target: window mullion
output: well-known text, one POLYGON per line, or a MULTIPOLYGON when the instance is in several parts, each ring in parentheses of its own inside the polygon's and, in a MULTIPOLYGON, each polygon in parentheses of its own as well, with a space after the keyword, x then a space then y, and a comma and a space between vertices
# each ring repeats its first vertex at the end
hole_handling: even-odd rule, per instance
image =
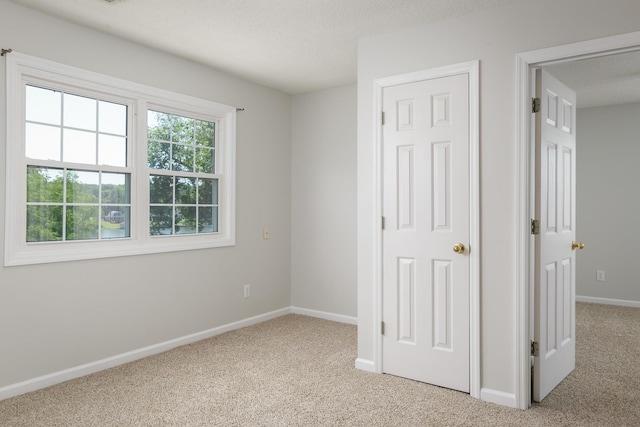
POLYGON ((100 134, 99 118, 100 112, 100 103, 97 99, 96 101, 96 105, 95 118, 96 123, 95 142, 95 154, 94 152, 95 160, 95 164, 99 166, 100 166, 99 160, 99 156, 100 146, 99 148, 100 138, 99 136, 100 134))
POLYGON ((67 183, 68 169, 63 167, 63 177, 62 200, 62 227, 61 231, 62 235, 62 241, 66 241, 67 239, 67 198, 67 183))
POLYGON ((148 106, 146 101, 142 99, 138 99, 133 105, 132 136, 135 140, 130 145, 131 158, 134 166, 133 167, 131 179, 132 183, 132 191, 136 193, 131 195, 132 204, 135 202, 131 209, 132 222, 136 225, 134 234, 132 231, 132 237, 138 241, 146 241, 149 237, 149 172, 147 166, 147 148, 148 144, 147 131, 147 112, 148 106))

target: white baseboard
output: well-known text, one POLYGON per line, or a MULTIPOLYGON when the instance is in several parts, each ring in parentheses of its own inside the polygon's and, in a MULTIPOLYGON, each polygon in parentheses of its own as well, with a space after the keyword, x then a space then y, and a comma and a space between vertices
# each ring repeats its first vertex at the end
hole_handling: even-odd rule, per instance
POLYGON ((291 313, 304 315, 342 323, 357 325, 357 317, 348 316, 321 311, 311 309, 307 309, 293 306, 291 308, 291 313))
POLYGON ((576 301, 581 302, 610 305, 631 307, 640 308, 640 301, 626 300, 613 299, 607 298, 594 297, 582 296, 576 296, 576 301))
POLYGON ((0 388, 0 401, 5 399, 40 389, 127 363, 181 346, 212 337, 227 332, 259 323, 291 313, 291 307, 285 308, 227 324, 207 330, 124 353, 114 356, 56 372, 6 386, 0 388))
POLYGON ((364 359, 360 358, 357 358, 355 364, 355 368, 361 370, 369 372, 376 373, 374 362, 371 360, 364 359))
POLYGON ((480 400, 484 401, 514 408, 518 408, 515 394, 484 388, 482 388, 480 392, 480 400))
POLYGON ((349 324, 357 324, 357 318, 353 317, 297 307, 288 307, 282 309, 234 322, 207 330, 142 348, 78 366, 48 374, 0 388, 0 400, 37 390, 114 367, 153 355, 167 351, 177 347, 189 344, 234 330, 249 326, 291 313, 299 314, 349 324))

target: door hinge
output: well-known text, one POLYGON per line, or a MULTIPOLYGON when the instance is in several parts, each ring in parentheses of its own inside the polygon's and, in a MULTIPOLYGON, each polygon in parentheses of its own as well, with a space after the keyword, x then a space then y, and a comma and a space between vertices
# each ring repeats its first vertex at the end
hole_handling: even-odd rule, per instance
POLYGON ((383 112, 381 112, 381 125, 384 125, 385 123, 385 113, 383 112))
POLYGON ((533 113, 537 113, 540 112, 541 105, 541 101, 539 97, 534 97, 536 98, 532 98, 532 111, 533 113))
POLYGON ((383 215, 381 218, 381 227, 383 231, 385 228, 385 218, 383 215))
POLYGON ((531 355, 535 357, 538 357, 539 355, 539 343, 535 341, 531 341, 531 355))
POLYGON ((534 235, 539 235, 540 231, 540 229, 539 220, 535 219, 531 219, 531 234, 534 235))
POLYGON ((384 335, 385 333, 385 323, 383 322, 381 322, 381 334, 384 335))

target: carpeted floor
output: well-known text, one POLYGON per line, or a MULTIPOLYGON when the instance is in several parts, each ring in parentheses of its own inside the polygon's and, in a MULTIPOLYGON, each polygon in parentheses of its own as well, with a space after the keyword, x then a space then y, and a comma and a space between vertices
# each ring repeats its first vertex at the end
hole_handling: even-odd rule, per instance
POLYGON ((367 373, 354 368, 356 353, 356 327, 298 315, 289 315, 85 377, 0 402, 0 426, 299 426, 303 425, 414 426, 466 425, 473 426, 639 426, 640 419, 640 309, 588 304, 577 304, 577 369, 540 404, 527 411, 512 409, 472 399, 469 395, 392 376, 367 373))

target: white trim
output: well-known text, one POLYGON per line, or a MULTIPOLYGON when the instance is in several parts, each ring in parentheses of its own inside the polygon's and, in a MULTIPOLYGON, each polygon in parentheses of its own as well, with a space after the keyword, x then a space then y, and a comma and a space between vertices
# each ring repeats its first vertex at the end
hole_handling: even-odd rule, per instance
POLYGON ((15 52, 6 57, 6 102, 7 108, 6 139, 5 255, 4 266, 10 266, 167 252, 218 247, 235 245, 236 137, 236 107, 168 91, 15 52), (18 88, 26 81, 36 80, 54 82, 55 86, 69 86, 126 100, 130 107, 139 109, 130 137, 135 139, 132 165, 128 165, 133 180, 138 183, 132 183, 132 216, 131 223, 136 225, 129 239, 28 244, 24 236, 25 228, 25 177, 23 169, 26 165, 22 143, 23 139, 23 96, 18 88), (220 176, 219 232, 211 234, 170 236, 148 236, 148 230, 142 230, 146 215, 143 210, 149 205, 138 204, 145 197, 139 189, 144 187, 145 177, 148 171, 145 163, 146 153, 140 151, 146 138, 146 102, 158 106, 169 105, 173 108, 198 117, 214 119, 219 122, 219 141, 223 142, 216 147, 216 155, 221 164, 216 173, 220 176))
POLYGON ((482 388, 480 394, 480 399, 483 401, 514 408, 518 408, 516 402, 516 398, 515 394, 511 393, 507 393, 500 391, 484 388, 482 388))
POLYGON ((373 213, 374 217, 372 222, 373 226, 372 259, 373 301, 372 318, 373 326, 372 330, 373 356, 373 372, 382 374, 382 337, 380 331, 380 327, 382 320, 382 267, 383 263, 382 252, 382 215, 383 211, 382 200, 382 188, 383 184, 382 177, 382 164, 383 154, 381 121, 382 117, 382 94, 384 87, 395 85, 394 77, 389 79, 377 80, 373 82, 374 87, 373 118, 374 134, 373 147, 373 193, 372 197, 374 206, 373 213))
POLYGON ((303 315, 332 321, 354 325, 357 325, 357 317, 342 315, 333 313, 310 309, 292 306, 291 309, 291 313, 303 315))
POLYGON ((361 370, 373 373, 377 373, 375 369, 374 362, 373 360, 364 359, 360 358, 357 358, 355 364, 355 368, 361 370))
POLYGON ((530 119, 531 80, 530 68, 549 64, 636 50, 640 49, 640 31, 626 34, 527 52, 516 55, 516 85, 515 90, 516 112, 515 137, 517 142, 516 155, 517 184, 516 189, 516 214, 515 247, 516 267, 515 334, 516 350, 515 395, 518 408, 527 409, 530 405, 530 331, 529 327, 533 300, 530 296, 529 283, 534 284, 530 280, 531 270, 530 263, 532 254, 529 229, 533 206, 530 202, 533 174, 530 168, 531 154, 530 119))
POLYGON ((596 304, 601 304, 619 306, 629 307, 640 308, 640 301, 614 299, 598 297, 576 296, 576 301, 581 302, 596 304))
MULTIPOLYGON (((530 274, 534 271, 529 269, 529 257, 534 253, 529 249, 530 235, 530 220, 532 213, 529 206, 530 184, 529 178, 530 172, 530 154, 528 141, 530 136, 530 110, 527 101, 531 97, 527 86, 527 91, 520 91, 516 90, 515 109, 517 119, 516 126, 516 140, 527 141, 525 146, 518 144, 516 148, 517 180, 515 188, 516 211, 515 245, 516 249, 516 283, 525 284, 530 283, 530 274), (520 248, 523 252, 519 253, 520 248)), ((516 286, 514 303, 516 307, 515 325, 516 361, 515 383, 514 387, 516 391, 515 396, 518 408, 525 409, 529 407, 531 399, 530 394, 531 371, 530 366, 529 300, 528 285, 516 286), (521 313, 517 312, 519 307, 523 308, 521 313), (527 364, 522 363, 526 358, 527 364)), ((528 80, 529 67, 517 57, 516 66, 516 82, 528 80)))
POLYGON ((470 230, 470 248, 476 249, 469 252, 470 260, 470 395, 475 398, 480 398, 481 392, 480 374, 481 370, 480 357, 481 342, 480 327, 480 260, 479 256, 480 250, 480 169, 479 136, 480 98, 479 100, 480 88, 479 61, 469 62, 469 142, 470 146, 469 159, 469 174, 470 230))
POLYGON ((470 155, 469 159, 470 175, 470 219, 470 247, 475 249, 470 252, 470 395, 475 398, 480 398, 480 302, 479 285, 480 279, 479 246, 479 60, 405 74, 378 79, 374 81, 373 121, 374 125, 373 158, 373 196, 374 200, 373 219, 374 228, 373 233, 373 328, 373 372, 382 373, 382 343, 379 326, 382 319, 382 229, 381 225, 382 209, 382 139, 380 116, 382 109, 382 94, 385 87, 461 74, 469 74, 469 117, 470 155))
POLYGON ((0 401, 12 397, 47 387, 104 370, 167 351, 177 347, 189 344, 225 333, 286 315, 291 313, 291 308, 287 307, 210 329, 124 353, 60 371, 38 377, 0 388, 0 401))

